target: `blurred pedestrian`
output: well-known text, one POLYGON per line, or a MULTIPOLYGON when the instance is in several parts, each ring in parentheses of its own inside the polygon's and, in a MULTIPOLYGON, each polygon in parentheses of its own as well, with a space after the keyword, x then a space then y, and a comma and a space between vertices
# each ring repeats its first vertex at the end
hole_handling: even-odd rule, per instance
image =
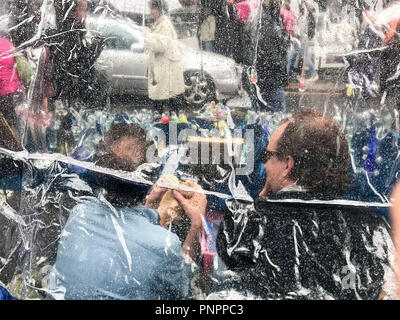
POLYGON ((72 150, 73 146, 66 148, 66 144, 70 145, 70 141, 74 141, 71 130, 72 120, 71 108, 77 111, 81 109, 103 109, 107 107, 109 99, 110 85, 103 75, 96 67, 96 61, 104 48, 105 38, 97 33, 88 33, 86 29, 86 21, 88 13, 88 4, 86 0, 54 0, 56 28, 51 30, 45 30, 44 44, 49 47, 50 61, 49 80, 54 91, 52 99, 48 102, 50 111, 52 111, 56 101, 61 101, 67 112, 61 121, 61 128, 58 132, 58 152, 69 154, 72 150))
POLYGON ((233 58, 237 63, 236 55, 236 51, 239 45, 239 34, 240 36, 239 26, 238 22, 236 18, 234 7, 231 2, 221 1, 215 5, 216 31, 215 29, 215 46, 216 52, 227 57, 233 58))
POLYGON ((144 43, 145 49, 149 50, 150 54, 147 73, 148 81, 148 95, 150 99, 155 101, 156 107, 159 111, 168 110, 173 107, 176 107, 177 102, 171 99, 185 93, 185 87, 183 71, 183 66, 181 62, 182 57, 175 42, 177 35, 176 31, 168 15, 168 6, 164 0, 152 0, 150 4, 152 17, 155 21, 151 28, 151 32, 146 35, 144 43))
POLYGON ((201 48, 206 51, 213 52, 215 52, 215 38, 216 22, 215 17, 212 13, 211 9, 208 5, 203 8, 202 17, 202 22, 200 28, 200 34, 201 48))
POLYGON ((14 0, 9 2, 10 6, 9 25, 11 38, 14 45, 18 47, 22 44, 31 39, 36 33, 41 19, 40 14, 40 8, 44 0, 14 0))
POLYGON ((295 27, 296 23, 296 19, 293 14, 290 10, 290 2, 287 0, 286 0, 284 4, 280 9, 280 12, 282 16, 283 22, 284 25, 286 30, 290 37, 293 36, 294 36, 295 27))
POLYGON ((381 54, 379 66, 380 70, 380 90, 382 95, 386 97, 385 101, 390 108, 393 109, 399 110, 400 106, 400 76, 399 72, 400 58, 400 17, 396 17, 391 20, 385 34, 382 44, 384 47, 381 54))
POLYGON ((289 45, 289 38, 284 28, 280 11, 280 6, 278 0, 263 0, 262 9, 261 25, 258 36, 257 57, 256 67, 258 79, 258 85, 261 91, 261 96, 269 106, 262 107, 267 111, 280 112, 286 112, 286 106, 284 89, 288 82, 288 78, 286 70, 288 45, 289 45))
POLYGON ((1 36, 0 39, 0 112, 4 118, 5 123, 2 121, 1 129, 2 133, 2 138, 7 140, 3 141, 8 147, 15 150, 17 143, 19 140, 19 130, 20 132, 19 120, 14 109, 16 100, 22 87, 22 83, 18 75, 17 66, 14 47, 10 40, 5 36, 1 36))
MULTIPOLYGON (((315 8, 316 4, 311 0, 305 0, 300 6, 300 15, 297 19, 297 21, 294 34, 291 38, 291 47, 288 53, 287 72, 289 77, 291 76, 294 63, 297 55, 299 56, 299 60, 306 64, 310 74, 310 76, 306 81, 316 81, 319 77, 314 65, 312 58, 309 52, 309 46, 308 42, 314 38, 315 34, 316 23, 314 13, 315 15, 315 8)), ((300 71, 301 69, 300 65, 299 67, 300 71)), ((300 78, 300 75, 297 77, 300 78)))
POLYGON ((375 80, 378 63, 381 52, 379 49, 382 45, 382 41, 379 28, 375 23, 375 13, 370 10, 364 10, 362 14, 362 22, 358 39, 356 42, 357 52, 353 55, 346 56, 346 59, 349 63, 348 75, 350 87, 357 86, 361 87, 361 93, 366 107, 374 106, 376 103, 376 98, 379 96, 377 87, 375 80))
POLYGON ((93 37, 86 32, 87 0, 55 0, 54 5, 56 16, 56 30, 52 30, 46 31, 51 42, 49 46, 52 65, 51 77, 55 90, 55 99, 61 100, 68 105, 74 104, 77 108, 76 101, 87 105, 85 107, 92 107, 96 105, 104 106, 107 96, 107 89, 100 85, 98 81, 99 77, 98 71, 94 66, 97 59, 100 55, 104 46, 104 37, 96 33, 93 37))

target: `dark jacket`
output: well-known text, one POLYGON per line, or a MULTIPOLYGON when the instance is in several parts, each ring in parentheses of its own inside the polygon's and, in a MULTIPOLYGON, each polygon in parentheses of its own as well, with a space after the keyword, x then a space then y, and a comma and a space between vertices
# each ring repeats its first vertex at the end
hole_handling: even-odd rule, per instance
POLYGON ((77 101, 85 103, 94 104, 107 88, 99 86, 99 80, 100 76, 95 64, 104 47, 104 38, 97 36, 87 40, 85 31, 71 29, 60 34, 57 30, 48 30, 45 37, 52 40, 49 45, 51 61, 50 79, 55 90, 55 99, 60 99, 66 101, 77 101))
POLYGON ((258 78, 258 85, 262 92, 277 88, 282 88, 286 86, 288 82, 288 78, 286 70, 287 58, 287 54, 289 43, 289 37, 284 27, 281 16, 279 6, 272 2, 269 6, 263 5, 262 20, 258 36, 257 57, 256 67, 258 78))
MULTIPOLYGON (((276 202, 259 197, 254 204, 246 204, 233 201, 228 204, 229 211, 225 215, 217 240, 217 253, 229 269, 235 272, 238 276, 223 280, 218 289, 225 290, 229 288, 244 293, 267 299, 377 299, 381 290, 388 261, 388 247, 392 245, 388 225, 382 218, 364 208, 333 204, 285 203, 280 199, 276 202)), ((282 193, 279 198, 296 199, 306 199, 311 195, 299 193, 282 193)))
MULTIPOLYGON (((382 94, 387 90, 387 99, 395 99, 397 106, 397 110, 400 106, 400 77, 397 73, 397 69, 400 62, 400 36, 396 33, 392 38, 387 44, 385 49, 382 51, 380 59, 380 89, 382 94)), ((396 32, 400 32, 400 23, 397 24, 396 32)))
POLYGON ((315 18, 314 13, 315 10, 311 11, 310 10, 307 14, 307 29, 308 39, 311 40, 314 38, 316 29, 316 22, 315 18))

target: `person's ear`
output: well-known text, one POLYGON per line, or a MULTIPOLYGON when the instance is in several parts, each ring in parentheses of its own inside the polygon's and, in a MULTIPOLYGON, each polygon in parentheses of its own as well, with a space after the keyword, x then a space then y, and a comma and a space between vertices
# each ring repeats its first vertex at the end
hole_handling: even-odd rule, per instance
POLYGON ((286 159, 286 165, 285 172, 285 176, 290 176, 291 172, 294 167, 295 163, 294 158, 290 155, 288 155, 286 159))

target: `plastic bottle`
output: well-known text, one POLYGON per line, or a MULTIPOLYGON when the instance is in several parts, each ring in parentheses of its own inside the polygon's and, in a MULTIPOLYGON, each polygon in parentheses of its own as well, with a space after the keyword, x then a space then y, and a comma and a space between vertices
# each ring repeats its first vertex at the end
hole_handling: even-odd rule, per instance
POLYGON ((376 156, 377 148, 377 144, 376 131, 374 126, 371 132, 369 141, 368 146, 368 153, 366 157, 364 165, 364 169, 368 172, 373 172, 377 169, 376 156))
POLYGON ((256 112, 249 110, 246 115, 245 118, 245 120, 248 126, 249 125, 256 123, 257 119, 257 115, 256 112))
POLYGON ((168 124, 170 121, 170 117, 167 115, 165 114, 161 117, 160 122, 160 123, 164 124, 168 124))
POLYGON ((52 152, 56 152, 57 150, 58 138, 58 133, 61 127, 61 119, 66 115, 66 111, 64 106, 62 102, 58 100, 55 102, 55 106, 53 115, 50 126, 46 129, 48 151, 52 152))
POLYGON ((270 132, 268 128, 269 128, 268 118, 265 113, 261 114, 260 113, 259 119, 259 123, 260 125, 263 129, 264 138, 268 138, 270 136, 270 132))
POLYGON ((389 108, 385 103, 381 108, 379 113, 377 117, 376 130, 376 137, 378 140, 382 140, 388 133, 392 128, 393 122, 394 124, 394 119, 391 112, 389 108))
POLYGON ((170 121, 174 123, 178 123, 179 120, 177 115, 176 112, 172 111, 174 112, 171 112, 171 114, 170 121))
POLYGON ((61 128, 58 132, 57 139, 57 152, 61 154, 68 155, 70 155, 73 150, 75 146, 75 140, 73 135, 72 130, 65 129, 61 128))
POLYGON ((57 133, 60 128, 61 124, 61 121, 58 119, 53 118, 51 125, 48 127, 47 132, 47 136, 48 150, 53 153, 54 152, 56 152, 57 148, 57 133))
POLYGON ((152 125, 153 121, 153 117, 151 111, 148 110, 143 108, 141 111, 142 115, 142 122, 140 122, 140 125, 145 129, 149 128, 152 125))
POLYGON ((242 149, 240 159, 240 166, 245 166, 246 164, 247 151, 246 148, 246 143, 244 143, 242 149))
POLYGON ((178 119, 178 123, 188 123, 188 121, 186 115, 182 112, 180 112, 179 115, 178 119))

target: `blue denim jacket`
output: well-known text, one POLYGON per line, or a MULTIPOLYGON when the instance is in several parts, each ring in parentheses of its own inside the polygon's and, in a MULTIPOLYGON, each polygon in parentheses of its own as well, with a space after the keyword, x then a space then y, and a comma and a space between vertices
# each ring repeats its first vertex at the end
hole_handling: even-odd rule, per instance
POLYGON ((0 300, 18 300, 18 299, 12 296, 5 288, 0 285, 0 300))
POLYGON ((189 289, 189 269, 182 256, 181 243, 177 235, 160 226, 157 212, 142 206, 131 208, 115 209, 98 202, 87 202, 76 205, 71 211, 69 219, 60 239, 55 266, 50 278, 49 287, 52 298, 59 299, 82 299, 86 300, 95 299, 143 299, 147 300, 166 299, 182 299, 187 297, 189 289))

